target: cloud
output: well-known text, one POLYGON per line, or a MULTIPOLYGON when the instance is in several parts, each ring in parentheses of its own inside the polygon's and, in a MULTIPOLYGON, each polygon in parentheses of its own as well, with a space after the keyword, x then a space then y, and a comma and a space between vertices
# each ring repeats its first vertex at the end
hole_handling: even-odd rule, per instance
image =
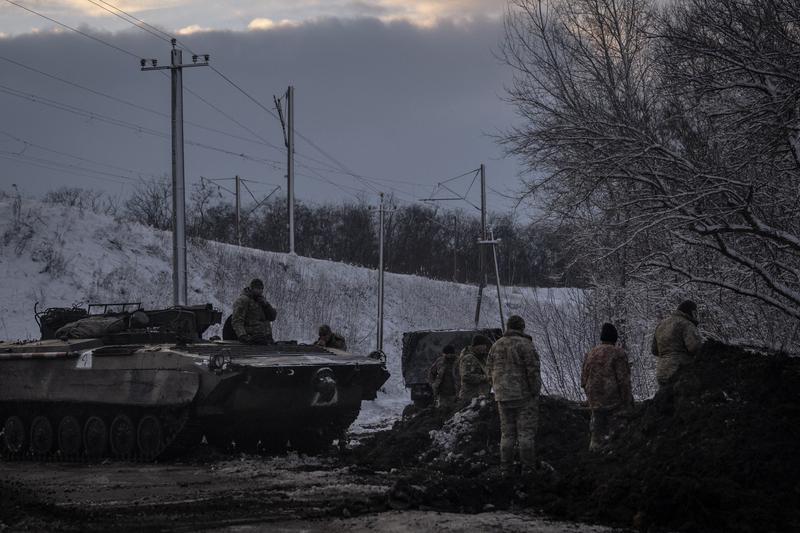
POLYGON ((247 29, 253 31, 262 31, 269 30, 280 27, 288 27, 295 26, 298 24, 288 19, 286 19, 276 22, 268 18, 255 18, 248 24, 247 29))
POLYGON ((213 30, 210 28, 202 27, 196 24, 193 24, 177 30, 176 33, 183 36, 190 35, 197 33, 211 31, 213 30))

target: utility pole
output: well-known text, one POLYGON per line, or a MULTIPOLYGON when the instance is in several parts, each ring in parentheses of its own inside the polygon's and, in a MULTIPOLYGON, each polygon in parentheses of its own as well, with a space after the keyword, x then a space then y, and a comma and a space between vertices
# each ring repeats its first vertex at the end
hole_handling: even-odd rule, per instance
POLYGON ((501 327, 500 326, 501 331, 505 331, 505 322, 501 292, 499 270, 497 255, 497 246, 502 240, 494 238, 493 230, 491 230, 490 239, 486 240, 479 240, 478 243, 481 249, 485 246, 491 246, 494 260, 495 277, 497 293, 497 297, 501 327))
MULTIPOLYGON (((479 327, 483 291, 486 285, 486 279, 485 256, 483 246, 479 246, 479 266, 480 270, 479 277, 479 285, 476 305, 475 318, 475 329, 479 327)), ((486 222, 487 218, 486 197, 486 188, 485 165, 481 163, 480 168, 481 200, 481 234, 480 241, 487 241, 487 229, 486 222)))
POLYGON ((237 245, 241 247, 241 182, 240 178, 237 174, 235 177, 235 196, 236 218, 236 231, 237 245))
POLYGON ((193 62, 189 64, 182 64, 182 50, 176 47, 176 39, 172 39, 171 62, 169 66, 157 66, 157 59, 150 59, 151 67, 146 66, 147 60, 140 59, 141 71, 160 70, 171 69, 172 147, 173 222, 173 305, 178 306, 186 306, 188 293, 187 278, 186 241, 185 230, 186 223, 185 216, 185 202, 184 150, 183 129, 183 99, 182 68, 188 67, 208 66, 209 55, 205 54, 202 62, 198 62, 198 55, 192 55, 193 62))
POLYGON ((385 219, 384 200, 384 194, 380 192, 379 223, 379 275, 378 298, 378 314, 377 337, 377 350, 383 352, 383 347, 384 308, 384 223, 385 219))
POLYGON ((294 86, 289 86, 285 95, 286 99, 286 118, 285 120, 280 98, 274 97, 275 105, 279 115, 284 135, 285 145, 287 149, 287 214, 288 220, 287 224, 288 234, 288 252, 294 255, 295 251, 294 189, 294 86))
POLYGON ((392 211, 396 208, 386 209, 384 201, 384 193, 380 192, 380 202, 378 210, 379 220, 379 245, 378 286, 378 311, 376 349, 383 352, 384 323, 384 251, 385 229, 385 213, 392 211))

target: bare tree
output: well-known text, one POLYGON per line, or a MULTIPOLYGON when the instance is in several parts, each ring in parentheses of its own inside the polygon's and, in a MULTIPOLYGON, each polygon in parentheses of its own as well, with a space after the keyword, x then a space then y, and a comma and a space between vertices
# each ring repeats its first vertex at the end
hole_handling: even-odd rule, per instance
POLYGON ((160 179, 142 180, 125 203, 125 212, 128 218, 140 223, 164 230, 172 227, 171 182, 165 177, 160 179))

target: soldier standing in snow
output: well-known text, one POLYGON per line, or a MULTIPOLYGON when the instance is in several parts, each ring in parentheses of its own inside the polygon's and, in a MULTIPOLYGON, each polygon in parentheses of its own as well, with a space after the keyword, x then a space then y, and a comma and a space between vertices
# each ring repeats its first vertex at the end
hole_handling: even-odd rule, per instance
POLYGON ((472 341, 471 346, 465 347, 460 356, 458 364, 460 378, 459 399, 464 400, 470 400, 478 396, 488 394, 491 388, 486 373, 486 360, 492 344, 489 338, 483 335, 476 335, 472 341))
POLYGON ((500 456, 504 471, 509 472, 513 463, 515 446, 519 451, 519 457, 524 469, 532 469, 535 465, 535 451, 534 444, 538 423, 539 396, 541 388, 540 359, 533 345, 532 338, 524 333, 525 323, 521 316, 514 315, 508 318, 506 332, 490 349, 487 361, 487 375, 494 390, 499 412, 501 428, 500 456))
POLYGON ((588 352, 582 366, 581 385, 586 394, 591 412, 589 450, 594 451, 617 430, 622 421, 622 412, 633 403, 630 376, 630 368, 627 356, 624 350, 616 345, 618 334, 616 329, 611 323, 603 323, 600 338, 601 343, 588 352))
POLYGON ((263 298, 264 283, 259 279, 253 279, 248 287, 244 288, 241 294, 234 303, 231 324, 239 341, 250 344, 269 344, 273 343, 271 323, 277 316, 276 310, 263 298))
POLYGON ((333 332, 330 326, 325 324, 320 326, 318 332, 319 337, 315 344, 315 345, 323 347, 328 347, 344 351, 346 351, 346 340, 340 334, 333 332))
POLYGON ((448 345, 443 348, 441 356, 433 363, 428 372, 428 380, 432 388, 435 400, 436 407, 449 408, 455 403, 458 384, 456 376, 456 356, 454 346, 448 345))
POLYGON ((702 338, 698 330, 697 306, 694 302, 687 300, 679 305, 676 311, 659 323, 654 333, 651 350, 653 355, 657 358, 656 367, 656 375, 659 386, 664 386, 677 371, 679 367, 691 361, 698 351, 702 344, 702 338))

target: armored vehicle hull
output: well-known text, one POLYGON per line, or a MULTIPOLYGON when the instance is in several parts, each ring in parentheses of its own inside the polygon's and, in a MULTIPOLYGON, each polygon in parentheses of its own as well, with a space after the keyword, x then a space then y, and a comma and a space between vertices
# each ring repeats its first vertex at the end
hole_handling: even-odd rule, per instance
POLYGON ((0 420, 3 426, 0 447, 4 456, 73 459, 109 456, 147 460, 182 453, 204 437, 215 445, 249 451, 275 449, 290 444, 300 451, 313 452, 326 446, 342 434, 358 415, 362 399, 373 399, 388 376, 382 361, 317 347, 290 343, 256 346, 229 341, 203 341, 198 336, 219 314, 204 307, 144 312, 153 318, 147 328, 129 328, 96 338, 80 339, 52 339, 23 343, 0 343, 0 420))

